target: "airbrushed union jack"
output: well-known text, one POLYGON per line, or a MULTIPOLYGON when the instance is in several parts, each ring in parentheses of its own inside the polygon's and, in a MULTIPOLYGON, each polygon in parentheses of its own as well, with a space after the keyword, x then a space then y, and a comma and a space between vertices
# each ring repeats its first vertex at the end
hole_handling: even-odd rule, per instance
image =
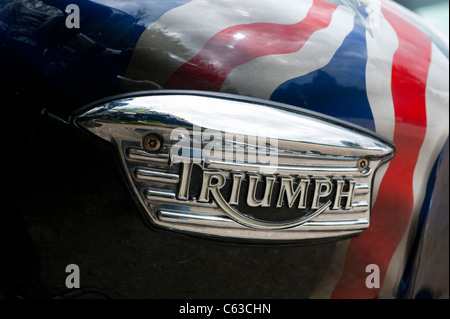
MULTIPOLYGON (((153 287, 157 276, 161 286, 170 286, 169 292, 146 294, 146 287, 139 297, 158 298, 296 297, 307 298, 448 298, 448 178, 449 80, 448 37, 409 10, 389 0, 223 0, 124 1, 114 0, 0 0, 1 88, 6 121, 20 130, 4 128, 7 181, 11 186, 6 194, 7 209, 1 214, 2 256, 7 256, 0 269, 0 287, 4 296, 32 297, 37 288, 29 282, 41 281, 52 290, 60 288, 52 277, 55 267, 74 263, 96 275, 108 262, 95 251, 110 252, 122 261, 109 271, 126 276, 120 288, 106 278, 91 276, 111 291, 146 282, 153 287), (281 253, 296 273, 279 265, 274 276, 299 284, 285 289, 263 275, 281 253), (174 255, 161 255, 158 260, 177 267, 165 274, 152 258, 166 246, 174 255), (140 233, 129 212, 140 211, 151 229, 140 233), (38 274, 34 245, 41 249, 43 273, 38 274), (102 244, 98 234, 117 239, 117 245, 102 244), (193 275, 184 282, 173 274, 186 271, 193 275), (122 181, 110 177, 120 171, 128 191, 122 187, 122 181), (238 262, 239 257, 251 264, 250 271, 238 262), (72 246, 84 253, 67 252, 67 242, 72 246), (212 260, 218 246, 224 255, 212 260), (185 241, 193 236, 212 241, 185 241), (114 158, 120 169, 108 164, 114 158), (207 261, 212 269, 199 267, 207 261), (226 267, 220 259, 230 258, 226 267)), ((132 294, 117 293, 117 297, 136 297, 132 294)))

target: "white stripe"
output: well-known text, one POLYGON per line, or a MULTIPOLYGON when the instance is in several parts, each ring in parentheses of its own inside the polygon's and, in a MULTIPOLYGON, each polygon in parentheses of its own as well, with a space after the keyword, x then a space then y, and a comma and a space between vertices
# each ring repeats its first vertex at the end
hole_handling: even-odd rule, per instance
POLYGON ((253 0, 249 1, 235 0, 218 1, 194 0, 166 13, 146 29, 141 36, 137 44, 127 72, 126 77, 135 80, 148 80, 155 81, 162 87, 175 70, 197 54, 206 43, 217 33, 227 28, 237 25, 261 22, 283 24, 294 24, 304 19, 312 6, 313 0, 296 1, 292 0, 253 0))
MULTIPOLYGON (((397 34, 390 24, 384 19, 380 19, 379 27, 372 28, 373 37, 366 31, 367 54, 366 85, 368 98, 374 119, 376 132, 389 140, 393 140, 395 121, 395 117, 394 106, 391 89, 391 81, 393 57, 399 45, 397 34)), ((379 5, 379 1, 377 1, 378 7, 373 10, 381 14, 381 9, 379 5)))
POLYGON ((403 273, 412 241, 414 238, 417 227, 418 219, 426 191, 427 184, 432 168, 444 145, 449 134, 449 61, 436 46, 432 43, 431 62, 427 79, 426 94, 426 107, 427 125, 426 134, 418 158, 413 177, 413 193, 414 199, 412 215, 407 229, 391 260, 385 280, 386 284, 380 293, 383 298, 388 298, 392 297, 396 287, 389 283, 398 283, 403 273))
MULTIPOLYGON (((380 1, 372 1, 367 9, 369 13, 369 21, 374 21, 376 22, 371 29, 373 37, 366 31, 367 55, 366 81, 367 95, 374 120, 375 128, 377 133, 392 141, 393 140, 395 124, 395 114, 391 88, 391 81, 393 57, 398 48, 399 42, 398 37, 395 31, 382 14, 380 1)), ((372 207, 376 201, 380 184, 389 165, 388 163, 378 169, 374 177, 372 201, 372 207)))
POLYGON ((288 54, 281 54, 258 57, 247 63, 237 67, 232 71, 222 86, 221 91, 251 96, 268 99, 276 88, 288 80, 304 75, 321 68, 328 64, 348 34, 352 31, 354 23, 354 13, 350 8, 343 6, 339 6, 333 14, 330 25, 326 28, 315 32, 311 36, 300 50, 294 53, 288 54))

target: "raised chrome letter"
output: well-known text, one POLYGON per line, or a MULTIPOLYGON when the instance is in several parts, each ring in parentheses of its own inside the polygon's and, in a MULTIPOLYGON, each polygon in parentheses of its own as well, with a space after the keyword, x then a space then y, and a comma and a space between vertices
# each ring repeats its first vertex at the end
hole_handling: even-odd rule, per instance
POLYGON ((309 184, 309 179, 301 179, 297 186, 296 190, 294 192, 293 185, 293 178, 289 177, 281 177, 281 186, 278 201, 276 207, 282 207, 284 195, 286 192, 286 196, 288 203, 288 207, 291 208, 295 201, 298 195, 300 195, 299 203, 297 207, 300 209, 306 209, 306 198, 305 193, 307 192, 309 184))
POLYGON ((266 176, 265 178, 266 184, 263 198, 260 200, 256 199, 256 193, 257 185, 260 177, 253 175, 249 175, 249 187, 247 197, 247 204, 251 207, 259 207, 257 206, 266 207, 270 207, 271 198, 275 179, 274 177, 266 176))
POLYGON ((315 187, 313 199, 311 207, 313 209, 318 209, 319 207, 319 199, 323 197, 325 197, 331 194, 332 189, 332 185, 330 181, 329 180, 325 180, 321 179, 323 180, 316 180, 315 183, 315 187), (323 191, 322 186, 326 186, 324 190, 323 191))
POLYGON ((343 192, 343 188, 346 182, 342 180, 338 180, 340 181, 337 181, 337 188, 334 202, 333 207, 333 209, 337 209, 336 210, 341 208, 341 198, 344 197, 346 198, 346 203, 344 209, 348 210, 352 208, 353 197, 355 189, 356 183, 355 181, 349 181, 349 188, 347 192, 343 192))

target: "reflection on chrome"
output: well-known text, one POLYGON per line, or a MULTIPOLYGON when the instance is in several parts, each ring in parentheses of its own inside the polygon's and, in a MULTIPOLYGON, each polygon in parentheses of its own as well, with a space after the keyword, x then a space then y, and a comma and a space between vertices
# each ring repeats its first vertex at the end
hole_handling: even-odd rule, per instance
POLYGON ((116 150, 133 192, 150 220, 156 226, 196 235, 206 235, 220 238, 272 242, 333 239, 357 235, 369 226, 373 175, 377 168, 391 159, 394 153, 393 144, 371 132, 347 123, 287 105, 261 100, 229 95, 190 91, 156 91, 121 97, 98 103, 78 113, 73 119, 76 126, 109 142, 116 150))

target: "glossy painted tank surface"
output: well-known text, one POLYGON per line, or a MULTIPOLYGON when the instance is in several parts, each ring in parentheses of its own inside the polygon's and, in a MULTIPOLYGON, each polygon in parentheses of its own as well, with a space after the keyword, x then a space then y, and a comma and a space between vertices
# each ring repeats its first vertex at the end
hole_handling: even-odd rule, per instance
MULTIPOLYGON (((16 85, 24 92, 32 92, 38 110, 43 107, 64 119, 82 105, 114 94, 144 90, 173 89, 199 90, 230 93, 282 102, 345 120, 373 131, 394 142, 397 152, 393 160, 379 170, 375 176, 371 226, 361 236, 326 247, 326 261, 303 297, 336 298, 412 297, 420 289, 412 287, 418 267, 413 265, 422 250, 416 239, 425 237, 424 231, 437 179, 448 163, 441 160, 448 137, 448 41, 407 10, 389 1, 336 1, 315 0, 293 1, 208 1, 204 0, 152 1, 77 0, 30 2, 23 1, 0 3, 0 26, 4 52, 14 63, 1 62, 2 72, 12 73, 5 92, 17 92, 16 85), (80 29, 65 29, 62 11, 71 2, 80 5, 80 29), (381 288, 369 289, 365 284, 367 266, 372 264, 379 266, 381 288), (39 22, 26 23, 17 16, 33 14, 24 12, 23 5, 40 13, 39 22), (25 73, 29 83, 22 82, 25 73)), ((426 287, 438 296, 437 288, 426 287)), ((438 257, 428 249, 425 255, 438 257)), ((427 283, 420 272, 420 282, 427 283)))

